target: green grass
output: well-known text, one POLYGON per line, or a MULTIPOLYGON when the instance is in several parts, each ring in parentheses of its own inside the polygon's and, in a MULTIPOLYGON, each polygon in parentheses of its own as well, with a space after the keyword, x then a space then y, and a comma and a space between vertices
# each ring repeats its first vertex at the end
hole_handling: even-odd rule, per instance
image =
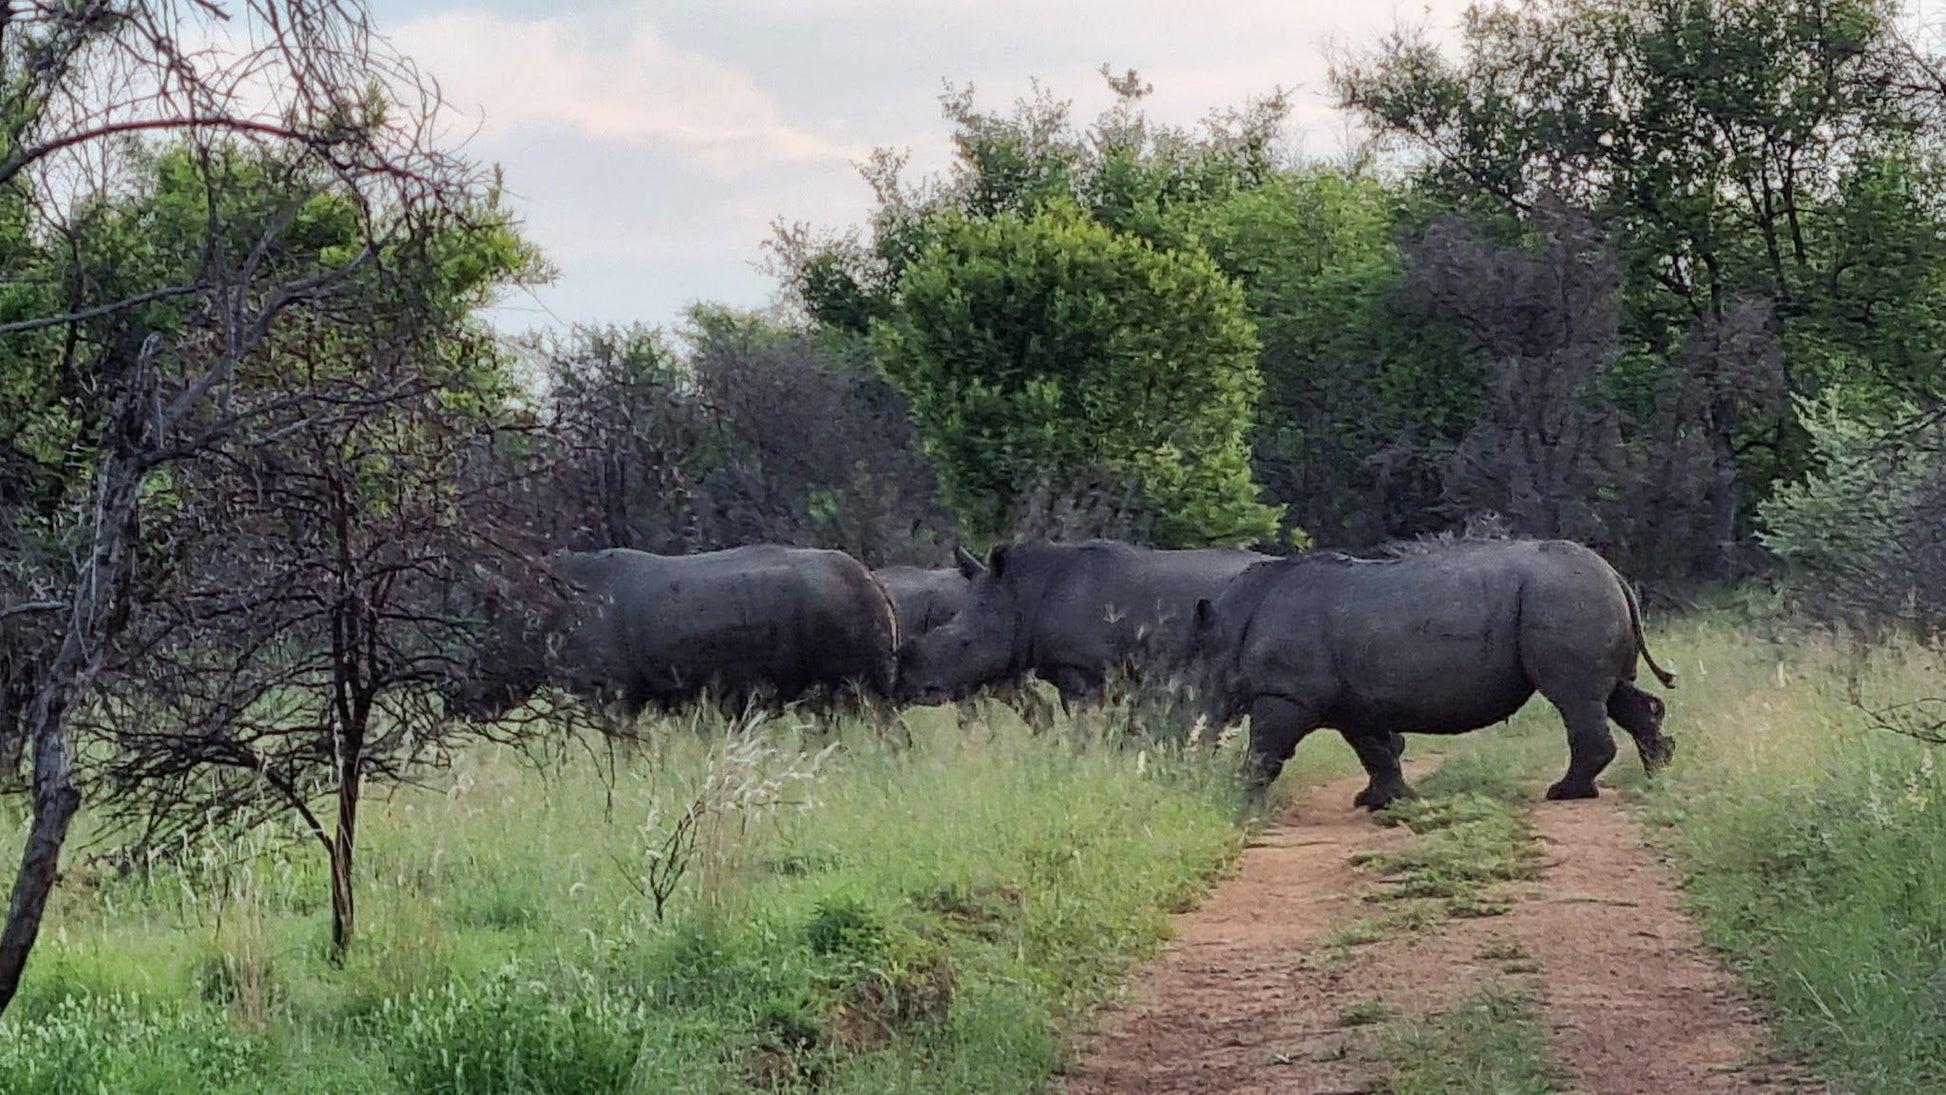
POLYGON ((1509 906, 1495 891, 1498 884, 1532 878, 1539 852, 1525 816, 1538 792, 1540 767, 1561 736, 1548 708, 1537 703, 1508 724, 1440 744, 1441 766, 1419 783, 1420 797, 1396 802, 1374 817, 1379 824, 1404 826, 1417 838, 1400 847, 1355 854, 1350 862, 1385 878, 1387 884, 1367 898, 1388 908, 1386 912, 1338 926, 1326 940, 1327 951, 1336 952, 1425 928, 1441 919, 1498 915, 1509 906))
POLYGON ((1375 1051, 1389 1072, 1382 1090, 1394 1095, 1548 1095, 1559 1090, 1552 1082, 1546 1036, 1537 1019, 1534 1002, 1526 995, 1491 986, 1438 1015, 1390 1027, 1375 1051))
POLYGON ((1940 656, 1913 646, 1880 651, 1865 659, 1814 636, 1747 624, 1726 612, 1676 627, 1657 639, 1657 649, 1685 673, 1681 688, 1670 696, 1670 728, 1680 741, 1676 763, 1650 799, 1646 817, 1685 871, 1688 898, 1709 939, 1764 998, 1783 1050, 1808 1062, 1847 1090, 1932 1093, 1946 1084, 1946 914, 1946 790, 1928 748, 1877 728, 1853 698, 1872 708, 1943 692, 1940 656))
MULTIPOLYGON (((1043 1089, 1088 1011, 1114 995, 1130 967, 1165 941, 1170 913, 1190 907, 1238 854, 1248 830, 1232 741, 1219 756, 1143 739, 1104 719, 1086 741, 1064 731, 1036 738, 1008 717, 962 729, 948 710, 917 714, 915 746, 897 749, 860 724, 843 726, 813 778, 799 779, 829 737, 776 721, 746 764, 752 782, 712 792, 746 804, 708 814, 689 868, 659 919, 644 885, 681 810, 707 790, 710 740, 670 724, 613 770, 583 758, 541 772, 494 748, 464 755, 436 786, 373 795, 360 836, 358 939, 342 968, 328 961, 324 857, 294 830, 264 830, 180 850, 127 877, 92 865, 109 846, 83 832, 0 1044, 0 1090, 12 1093, 356 1091, 426 1095, 764 1090, 983 1092, 1043 1089), (765 779, 775 779, 773 809, 747 808, 765 779)), ((1325 738, 1303 750, 1280 792, 1356 769, 1348 749, 1325 738)), ((0 855, 17 858, 20 826, 8 817, 0 855)))
MULTIPOLYGON (((289 828, 194 845, 125 873, 109 867, 111 846, 82 826, 24 988, 0 1031, 0 1091, 37 1095, 101 1092, 415 1092, 1026 1091, 1045 1089, 1075 1031, 1235 857, 1246 835, 1230 745, 1218 761, 1099 719, 1091 735, 1032 736, 1002 713, 995 725, 960 728, 949 711, 919 714, 913 748, 894 748, 862 726, 845 726, 816 779, 789 784, 788 807, 721 814, 660 920, 640 889, 674 817, 699 791, 709 742, 673 726, 610 770, 581 755, 542 772, 492 748, 462 756, 435 786, 373 795, 361 836, 359 938, 342 968, 328 961, 325 865, 313 843, 289 828)), ((1850 698, 1876 707, 1934 694, 1946 678, 1940 655, 1910 646, 1860 659, 1822 640, 1725 611, 1658 629, 1655 652, 1684 673, 1668 700, 1678 751, 1666 779, 1647 787, 1628 747, 1603 782, 1633 788, 1655 839, 1673 853, 1708 939, 1760 994, 1782 1045, 1849 1091, 1924 1092, 1946 1089, 1946 876, 1946 785, 1922 744, 1875 729, 1850 698)), ((1396 897, 1332 935, 1341 950, 1453 916, 1493 912, 1492 887, 1531 868, 1521 817, 1567 758, 1557 717, 1538 702, 1508 725, 1451 740, 1412 738, 1410 754, 1444 756, 1418 801, 1391 812, 1420 836, 1369 865, 1397 878, 1396 897)), ((1491 992, 1401 1034, 1398 1090, 1546 1090, 1520 1060, 1524 1001, 1491 992)), ((1336 734, 1305 742, 1277 793, 1357 770, 1336 734)), ((757 766, 776 775, 828 741, 784 721, 757 766)), ((0 856, 18 857, 19 815, 0 816, 0 856)))

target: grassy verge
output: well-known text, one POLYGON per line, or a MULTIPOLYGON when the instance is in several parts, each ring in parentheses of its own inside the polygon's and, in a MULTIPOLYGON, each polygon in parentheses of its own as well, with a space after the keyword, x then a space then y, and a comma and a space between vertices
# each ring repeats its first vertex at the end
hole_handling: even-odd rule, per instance
MULTIPOLYGON (((1388 884, 1368 897, 1385 910, 1338 927, 1327 939, 1326 959, 1343 958, 1349 949, 1420 929, 1448 918, 1490 916, 1506 911, 1507 901, 1493 891, 1499 884, 1534 877, 1539 848, 1525 817, 1537 792, 1543 759, 1559 734, 1536 712, 1525 712, 1511 727, 1497 728, 1453 742, 1437 743, 1442 765, 1419 784, 1421 797, 1396 803, 1376 816, 1379 823, 1407 827, 1417 838, 1404 846, 1354 855, 1351 863, 1385 878, 1388 884)), ((1414 738, 1414 751, 1423 754, 1436 739, 1414 738)))
MULTIPOLYGON (((1525 818, 1538 793, 1542 774, 1562 752, 1562 735, 1550 709, 1535 708, 1513 723, 1448 744, 1441 767, 1419 784, 1422 797, 1393 805, 1378 820, 1410 829, 1415 838, 1399 847, 1359 855, 1352 862, 1388 880, 1371 898, 1386 911, 1340 927, 1328 941, 1327 958, 1349 958, 1352 948, 1431 928, 1447 918, 1496 916, 1511 906, 1500 890, 1503 884, 1533 878, 1538 868, 1539 844, 1525 818)), ((1384 1070, 1381 1090, 1395 1095, 1448 1095, 1461 1092, 1485 1095, 1546 1095, 1553 1092, 1549 1046, 1530 996, 1495 983, 1435 1014, 1401 1014, 1376 1003, 1339 1014, 1340 1026, 1384 1024, 1369 1044, 1371 1057, 1384 1070)), ((1501 944, 1479 956, 1500 963, 1508 974, 1534 972, 1532 960, 1516 946, 1501 944)))
POLYGON ((1394 1095, 1548 1095, 1559 1090, 1553 1083, 1546 1036, 1538 1021, 1531 997, 1492 986, 1437 1015, 1391 1027, 1377 1048, 1377 1056, 1392 1070, 1382 1090, 1394 1095))
MULTIPOLYGON (((655 747, 624 758, 586 757, 540 772, 494 750, 463 757, 443 783, 371 801, 361 839, 360 937, 343 968, 326 962, 324 865, 304 839, 267 830, 180 851, 127 878, 75 859, 0 1045, 0 1089, 16 1095, 116 1092, 594 1093, 760 1090, 993 1092, 1038 1090, 1059 1064, 1065 1032, 1166 938, 1168 913, 1189 907, 1239 852, 1248 820, 1239 812, 1233 742, 1217 762, 1162 744, 1144 749, 1030 734, 1009 718, 961 729, 949 711, 920 714, 912 748, 892 748, 860 724, 826 735, 780 723, 736 741, 666 725, 655 747), (690 803, 714 801, 683 843, 671 839, 690 803)), ((1293 784, 1352 768, 1347 749, 1301 753, 1293 784)), ((0 855, 17 856, 18 825, 7 824, 0 855)))
POLYGON ((1924 649, 1890 649, 1863 660, 1814 637, 1737 625, 1719 617, 1678 626, 1657 638, 1658 653, 1678 663, 1686 679, 1671 699, 1670 727, 1681 745, 1669 778, 1647 800, 1651 829, 1682 865, 1688 899, 1710 940, 1766 1001, 1781 1048, 1852 1090, 1931 1093, 1946 1085, 1946 944, 1946 796, 1930 749, 1875 727, 1864 710, 1941 694, 1940 658, 1924 649))

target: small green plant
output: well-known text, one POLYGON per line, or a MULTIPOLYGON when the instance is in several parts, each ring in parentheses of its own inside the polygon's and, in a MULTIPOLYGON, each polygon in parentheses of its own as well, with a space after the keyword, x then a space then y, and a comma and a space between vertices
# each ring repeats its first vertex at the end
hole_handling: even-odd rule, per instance
POLYGON ((662 802, 653 804, 641 829, 643 840, 638 875, 618 860, 627 881, 650 904, 655 921, 662 922, 683 880, 696 868, 698 895, 705 909, 724 912, 731 882, 748 851, 751 826, 785 809, 806 809, 811 803, 806 788, 817 779, 821 766, 841 744, 835 740, 816 753, 793 751, 771 739, 762 712, 731 722, 708 755, 700 787, 665 823, 662 802))
POLYGON ((1370 897, 1373 901, 1392 902, 1428 899, 1439 901, 1446 916, 1489 916, 1504 912, 1508 905, 1490 893, 1493 884, 1532 878, 1537 868, 1533 836, 1520 810, 1485 795, 1471 792, 1425 797, 1394 804, 1381 815, 1380 822, 1405 826, 1420 838, 1403 848, 1360 853, 1351 862, 1388 878, 1389 885, 1370 897))
POLYGON ((1373 1000, 1356 1003, 1340 1010, 1336 1018, 1337 1025, 1346 1028, 1369 1026, 1387 1022, 1393 1015, 1392 1009, 1382 1001, 1373 1000))
POLYGON ((825 955, 839 954, 856 957, 873 957, 883 952, 886 944, 886 929, 876 916, 860 902, 845 898, 834 898, 819 902, 805 930, 806 940, 814 953, 825 955))
POLYGON ((1329 948, 1347 948, 1361 946, 1381 941, 1390 935, 1389 926, 1382 918, 1364 917, 1336 926, 1325 939, 1325 946, 1329 948))
POLYGON ((1487 961, 1507 961, 1529 957, 1529 953, 1524 946, 1516 940, 1506 939, 1494 939, 1483 944, 1475 950, 1476 958, 1487 961))
POLYGON ((1410 1023, 1394 1024, 1376 1050, 1391 1072, 1384 1089, 1396 1095, 1445 1095, 1459 1091, 1487 1095, 1551 1095, 1556 1092, 1545 1034, 1537 1020, 1531 997, 1491 987, 1438 1015, 1410 1023))

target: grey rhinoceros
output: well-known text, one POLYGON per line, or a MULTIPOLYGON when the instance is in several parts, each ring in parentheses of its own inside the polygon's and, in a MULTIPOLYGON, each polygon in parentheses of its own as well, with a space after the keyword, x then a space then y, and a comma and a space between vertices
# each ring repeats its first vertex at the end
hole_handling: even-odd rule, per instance
POLYGON ((548 681, 636 712, 648 706, 666 708, 707 695, 733 708, 755 701, 782 703, 816 695, 839 695, 851 686, 886 695, 893 685, 898 622, 890 597, 863 565, 842 552, 771 545, 754 545, 687 556, 666 556, 626 549, 554 554, 543 568, 549 580, 531 584, 523 603, 497 613, 501 619, 466 675, 448 692, 453 708, 469 716, 498 716, 548 681))
MULTIPOLYGON (((956 546, 954 568, 899 566, 881 568, 873 572, 894 602, 899 619, 901 642, 908 642, 949 623, 970 600, 975 581, 986 573, 985 563, 956 546)), ((1012 708, 1027 725, 1040 732, 1050 729, 1056 721, 1054 707, 1025 680, 1024 675, 1012 675, 985 685, 978 696, 960 699, 959 704, 962 724, 977 718, 980 707, 988 700, 997 700, 1012 708)))
POLYGON ((949 623, 904 641, 899 654, 899 688, 908 699, 933 703, 965 697, 984 686, 1032 673, 1053 684, 1066 701, 1100 701, 1109 671, 1121 665, 1146 673, 1173 672, 1181 666, 1191 635, 1192 612, 1199 598, 1214 597, 1231 577, 1270 557, 1241 549, 1149 550, 1106 539, 1075 542, 1028 542, 996 545, 989 554, 985 572, 971 580, 967 603, 949 623))
POLYGON ((973 580, 985 572, 984 564, 960 548, 955 548, 955 567, 933 568, 910 566, 893 566, 876 569, 872 573, 892 599, 897 613, 901 638, 905 640, 927 633, 951 621, 969 600, 973 580))
POLYGON ((1546 791, 1550 799, 1595 797, 1595 779, 1617 752, 1606 721, 1612 718, 1633 736, 1645 767, 1652 772, 1673 754, 1673 742, 1661 732, 1664 703, 1634 685, 1638 653, 1666 687, 1675 679, 1647 654, 1636 597, 1614 568, 1593 550, 1565 541, 1465 540, 1402 546, 1375 560, 1317 553, 1254 565, 1196 607, 1194 653, 1206 717, 1223 722, 1249 714, 1253 783, 1262 787, 1274 780, 1300 740, 1317 727, 1337 728, 1356 748, 1372 781, 1357 800, 1375 808, 1410 793, 1394 751, 1376 745, 1399 731, 1442 734, 1466 732, 1508 719, 1538 690, 1558 709, 1567 727, 1571 759, 1566 774, 1546 791))

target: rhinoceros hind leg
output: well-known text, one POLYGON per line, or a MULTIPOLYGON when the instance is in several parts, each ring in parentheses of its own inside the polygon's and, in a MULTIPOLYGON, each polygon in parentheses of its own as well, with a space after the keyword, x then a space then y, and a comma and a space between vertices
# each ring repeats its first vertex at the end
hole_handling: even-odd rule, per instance
POLYGON ((1353 798, 1353 806, 1379 810, 1398 800, 1416 798, 1418 794, 1404 779, 1400 762, 1404 749, 1403 735, 1394 732, 1383 734, 1344 734, 1346 740, 1357 754, 1369 778, 1368 785, 1353 798))
POLYGON ((1545 796, 1551 800, 1598 798, 1595 779, 1613 759, 1617 751, 1607 724, 1606 697, 1601 699, 1572 701, 1554 700, 1567 726, 1570 751, 1570 765, 1563 778, 1548 788, 1545 796))
POLYGON ((1673 755, 1676 746, 1673 740, 1661 731, 1666 710, 1660 698, 1639 688, 1629 681, 1620 681, 1610 695, 1606 705, 1608 716, 1629 733, 1635 742, 1646 772, 1653 776, 1673 755))

